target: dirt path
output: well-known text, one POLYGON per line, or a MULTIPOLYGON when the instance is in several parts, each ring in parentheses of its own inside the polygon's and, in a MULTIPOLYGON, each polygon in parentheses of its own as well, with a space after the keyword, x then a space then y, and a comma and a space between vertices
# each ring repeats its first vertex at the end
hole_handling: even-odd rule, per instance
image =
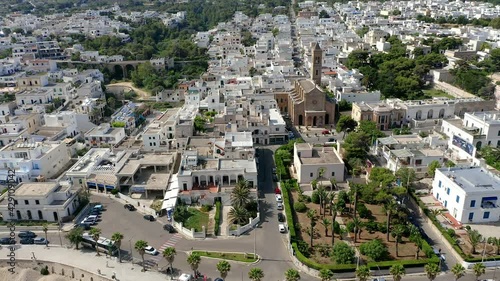
POLYGON ((105 88, 112 88, 117 87, 128 88, 132 90, 136 93, 143 99, 147 99, 151 97, 151 94, 139 88, 137 88, 130 82, 121 82, 117 83, 104 85, 107 87, 105 88))

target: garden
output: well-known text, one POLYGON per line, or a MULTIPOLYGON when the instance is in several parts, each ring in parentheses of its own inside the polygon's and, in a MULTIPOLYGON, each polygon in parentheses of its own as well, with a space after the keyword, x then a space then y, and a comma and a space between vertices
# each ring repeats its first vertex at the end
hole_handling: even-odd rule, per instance
POLYGON ((199 208, 186 206, 180 199, 176 206, 174 213, 174 220, 177 222, 182 222, 184 228, 189 229, 193 229, 194 227, 195 232, 202 232, 203 228, 207 229, 209 219, 209 215, 210 207, 206 206, 199 208))

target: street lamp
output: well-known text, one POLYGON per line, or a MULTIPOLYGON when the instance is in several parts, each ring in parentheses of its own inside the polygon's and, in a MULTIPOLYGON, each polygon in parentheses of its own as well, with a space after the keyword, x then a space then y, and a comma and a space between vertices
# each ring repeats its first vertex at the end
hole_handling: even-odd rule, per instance
POLYGON ((257 225, 255 225, 254 228, 254 245, 253 256, 255 260, 256 258, 256 242, 257 238, 256 240, 257 234, 257 225))

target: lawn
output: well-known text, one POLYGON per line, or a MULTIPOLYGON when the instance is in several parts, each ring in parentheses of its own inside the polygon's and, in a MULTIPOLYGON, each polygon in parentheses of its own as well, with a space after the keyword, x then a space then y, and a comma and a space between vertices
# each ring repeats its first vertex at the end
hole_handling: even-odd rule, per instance
POLYGON ((444 97, 452 99, 456 98, 455 97, 441 90, 435 89, 430 89, 428 90, 423 90, 423 92, 427 98, 438 97, 444 97))
POLYGON ((205 230, 207 228, 209 217, 208 213, 200 211, 199 209, 194 208, 190 208, 188 209, 189 215, 182 226, 186 228, 190 229, 194 228, 196 232, 201 232, 202 230, 202 226, 205 226, 205 230))
POLYGON ((252 263, 257 261, 257 259, 253 254, 237 253, 212 252, 204 251, 193 251, 193 253, 195 253, 203 257, 207 257, 219 259, 229 260, 243 262, 252 263))

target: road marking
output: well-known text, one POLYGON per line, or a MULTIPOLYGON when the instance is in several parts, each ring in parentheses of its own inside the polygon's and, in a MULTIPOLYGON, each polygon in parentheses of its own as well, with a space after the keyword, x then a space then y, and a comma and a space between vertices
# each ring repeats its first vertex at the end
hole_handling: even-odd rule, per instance
POLYGON ((156 256, 154 256, 150 259, 148 259, 149 262, 153 262, 155 264, 151 266, 153 266, 156 265, 158 261, 162 258, 162 253, 166 248, 170 247, 174 247, 179 240, 182 239, 182 235, 181 235, 177 233, 177 234, 174 235, 161 246, 158 250, 161 253, 156 256))

